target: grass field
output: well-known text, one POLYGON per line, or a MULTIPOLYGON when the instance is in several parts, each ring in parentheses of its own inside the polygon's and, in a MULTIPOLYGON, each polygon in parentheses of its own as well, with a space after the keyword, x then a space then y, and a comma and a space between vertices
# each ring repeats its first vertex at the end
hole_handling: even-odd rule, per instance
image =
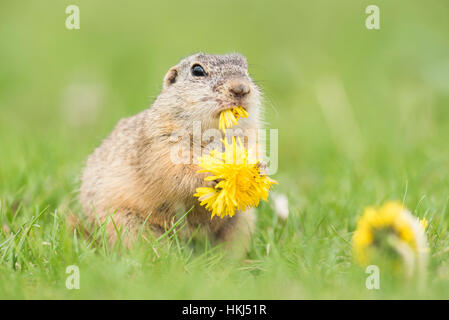
POLYGON ((250 299, 359 298, 449 298, 449 4, 446 0, 348 1, 170 1, 59 1, 0 1, 0 227, 0 298, 14 299, 59 298, 115 299, 120 298, 194 299, 243 298, 250 299), (86 158, 122 117, 132 115, 149 106, 160 90, 165 72, 182 57, 201 50, 213 53, 240 52, 248 57, 251 74, 264 91, 267 127, 279 129, 279 170, 273 177, 280 182, 273 192, 287 194, 291 212, 286 222, 277 218, 270 201, 258 207, 258 222, 250 251, 244 261, 232 262, 223 257, 223 251, 201 242, 190 245, 174 241, 169 244, 139 245, 132 251, 106 245, 102 228, 97 230, 97 242, 69 230, 65 217, 71 212, 82 217, 77 197, 80 173, 86 158), (353 262, 351 242, 357 219, 365 206, 382 203, 388 200, 400 200, 418 217, 428 219, 427 235, 430 249, 429 267, 424 287, 418 288, 414 282, 381 271, 381 290, 367 290, 365 270, 353 262), (376 3, 380 8, 381 30, 368 30, 365 26, 365 7, 376 3), (67 30, 65 9, 68 4, 78 4, 81 16, 81 30, 67 30), (68 265, 80 266, 80 290, 68 290, 65 285, 68 265))

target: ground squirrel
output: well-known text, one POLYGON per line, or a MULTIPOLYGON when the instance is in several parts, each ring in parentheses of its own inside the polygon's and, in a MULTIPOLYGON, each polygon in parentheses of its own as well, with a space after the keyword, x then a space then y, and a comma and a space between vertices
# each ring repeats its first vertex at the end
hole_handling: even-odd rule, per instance
MULTIPOLYGON (((126 244, 132 244, 143 223, 156 236, 160 235, 183 213, 193 207, 192 211, 187 215, 181 235, 189 235, 198 228, 211 235, 214 240, 232 242, 241 236, 240 246, 248 246, 254 223, 254 216, 252 212, 239 213, 230 218, 211 218, 211 214, 199 205, 198 199, 193 196, 197 187, 206 186, 204 178, 207 174, 196 172, 200 169, 196 163, 182 163, 174 164, 170 155, 171 150, 178 142, 172 140, 173 134, 191 131, 195 123, 200 123, 202 132, 209 129, 218 129, 220 112, 241 104, 251 116, 239 120, 238 127, 245 133, 250 130, 257 130, 260 125, 259 115, 261 106, 259 89, 249 76, 246 58, 240 54, 216 55, 198 53, 182 60, 175 66, 170 68, 164 79, 162 91, 150 107, 134 116, 120 120, 113 131, 92 154, 88 159, 82 178, 80 198, 84 213, 93 221, 104 221, 108 216, 112 216, 117 227, 127 231, 123 233, 126 244)), ((114 242, 118 236, 114 226, 111 222, 107 227, 109 239, 114 242)))

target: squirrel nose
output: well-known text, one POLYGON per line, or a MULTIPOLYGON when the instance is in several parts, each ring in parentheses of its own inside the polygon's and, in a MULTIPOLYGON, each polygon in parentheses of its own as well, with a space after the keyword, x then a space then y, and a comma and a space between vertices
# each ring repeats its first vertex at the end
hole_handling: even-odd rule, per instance
POLYGON ((236 96, 242 97, 246 95, 250 92, 250 88, 248 83, 246 81, 238 80, 233 80, 235 81, 231 81, 229 89, 231 93, 232 93, 236 96))

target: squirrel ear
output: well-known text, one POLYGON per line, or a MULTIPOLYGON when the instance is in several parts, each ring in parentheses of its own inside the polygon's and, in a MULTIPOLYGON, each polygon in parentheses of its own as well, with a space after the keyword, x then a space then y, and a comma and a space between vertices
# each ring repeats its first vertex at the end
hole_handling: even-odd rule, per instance
POLYGON ((178 70, 176 67, 172 67, 167 73, 165 76, 164 81, 164 88, 169 86, 176 82, 178 75, 178 70))

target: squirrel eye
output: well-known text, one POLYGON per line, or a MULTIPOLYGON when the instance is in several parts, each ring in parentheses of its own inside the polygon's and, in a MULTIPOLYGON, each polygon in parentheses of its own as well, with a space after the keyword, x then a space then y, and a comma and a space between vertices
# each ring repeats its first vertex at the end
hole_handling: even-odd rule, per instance
POLYGON ((207 75, 204 69, 198 64, 194 64, 191 69, 192 75, 198 77, 202 77, 207 76, 207 75))

